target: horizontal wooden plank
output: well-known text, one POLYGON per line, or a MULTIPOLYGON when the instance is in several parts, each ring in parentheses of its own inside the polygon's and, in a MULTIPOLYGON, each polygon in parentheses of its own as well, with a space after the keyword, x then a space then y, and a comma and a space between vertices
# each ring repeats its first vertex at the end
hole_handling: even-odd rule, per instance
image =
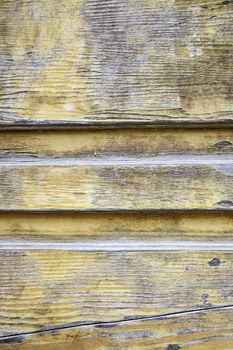
POLYGON ((233 272, 232 268, 233 252, 192 251, 116 252, 84 252, 37 250, 4 250, 0 249, 0 260, 1 309, 0 318, 0 336, 34 331, 57 326, 70 326, 84 323, 123 320, 133 317, 142 317, 214 307, 233 304, 232 286, 233 272))
POLYGON ((5 158, 25 156, 32 157, 74 157, 98 157, 114 156, 143 157, 166 154, 175 154, 179 153, 192 154, 215 154, 232 153, 233 149, 233 129, 206 129, 191 129, 187 130, 177 129, 114 129, 112 130, 88 130, 66 131, 39 131, 18 132, 14 131, 8 132, 5 131, 0 133, 0 157, 5 158))
POLYGON ((69 159, 31 160, 26 158, 17 160, 7 159, 0 163, 0 210, 69 210, 96 211, 175 210, 233 210, 233 180, 232 155, 210 156, 197 156, 177 155, 174 157, 164 156, 141 158, 112 157, 100 159, 69 159))
POLYGON ((233 236, 233 217, 232 213, 215 213, 207 212, 205 213, 186 213, 185 215, 180 213, 165 213, 161 214, 155 213, 136 213, 132 214, 104 213, 42 213, 32 214, 0 213, 0 245, 3 239, 10 241, 18 239, 26 241, 35 240, 45 242, 55 242, 65 241, 93 239, 95 241, 104 239, 108 240, 113 239, 117 240, 126 239, 162 239, 167 238, 171 239, 199 240, 203 239, 210 242, 226 239, 231 239, 233 236))
POLYGON ((0 123, 2 127, 25 127, 34 125, 51 127, 60 126, 113 126, 138 124, 157 125, 214 125, 233 125, 232 67, 232 41, 233 29, 232 20, 233 6, 232 1, 190 0, 171 1, 165 0, 116 0, 112 1, 70 0, 22 0, 20 6, 14 1, 2 0, 0 5, 1 67, 0 123))
POLYGON ((140 349, 155 350, 216 350, 214 349, 228 350, 232 349, 233 345, 232 333, 233 331, 233 308, 229 307, 218 310, 194 312, 135 321, 105 323, 88 326, 76 327, 61 329, 55 329, 54 331, 42 332, 35 334, 27 334, 19 336, 0 338, 0 349, 5 350, 52 350, 55 348, 58 350, 75 350, 79 349, 86 350, 92 349, 99 350, 107 350, 111 349, 122 350, 136 350, 140 349))

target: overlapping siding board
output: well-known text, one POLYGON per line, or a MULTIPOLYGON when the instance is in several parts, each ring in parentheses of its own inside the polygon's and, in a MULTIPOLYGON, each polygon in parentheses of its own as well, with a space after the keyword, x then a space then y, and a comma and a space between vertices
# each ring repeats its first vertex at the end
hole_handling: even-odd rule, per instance
POLYGON ((233 1, 174 0, 2 0, 0 6, 0 350, 129 350, 201 350, 233 350, 233 82, 233 1))

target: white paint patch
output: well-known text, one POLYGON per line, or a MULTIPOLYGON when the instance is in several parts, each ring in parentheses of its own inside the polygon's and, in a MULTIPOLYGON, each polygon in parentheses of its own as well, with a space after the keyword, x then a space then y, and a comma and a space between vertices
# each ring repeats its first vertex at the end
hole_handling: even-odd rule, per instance
POLYGON ((66 111, 74 111, 75 109, 75 105, 71 103, 65 103, 67 104, 63 104, 65 105, 63 106, 66 111))

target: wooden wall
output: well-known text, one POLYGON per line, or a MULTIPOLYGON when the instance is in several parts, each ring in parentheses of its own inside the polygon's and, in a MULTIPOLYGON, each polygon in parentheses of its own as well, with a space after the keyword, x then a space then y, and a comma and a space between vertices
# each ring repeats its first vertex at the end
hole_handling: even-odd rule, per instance
POLYGON ((233 344, 233 102, 233 51, 232 46, 233 24, 233 1, 182 0, 2 0, 0 4, 0 268, 0 350, 147 350, 233 350, 233 344))

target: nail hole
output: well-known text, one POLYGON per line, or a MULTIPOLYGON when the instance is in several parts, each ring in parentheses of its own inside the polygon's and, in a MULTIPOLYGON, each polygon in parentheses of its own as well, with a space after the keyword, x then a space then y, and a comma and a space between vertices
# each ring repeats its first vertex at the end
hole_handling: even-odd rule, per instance
POLYGON ((221 262, 220 259, 216 258, 213 258, 212 260, 207 263, 211 266, 219 266, 221 262))
POLYGON ((233 206, 233 202, 228 200, 223 200, 216 203, 219 205, 225 207, 232 207, 233 206))
POLYGON ((229 141, 221 141, 217 143, 216 142, 215 147, 216 147, 220 149, 227 147, 232 146, 232 143, 229 141))

